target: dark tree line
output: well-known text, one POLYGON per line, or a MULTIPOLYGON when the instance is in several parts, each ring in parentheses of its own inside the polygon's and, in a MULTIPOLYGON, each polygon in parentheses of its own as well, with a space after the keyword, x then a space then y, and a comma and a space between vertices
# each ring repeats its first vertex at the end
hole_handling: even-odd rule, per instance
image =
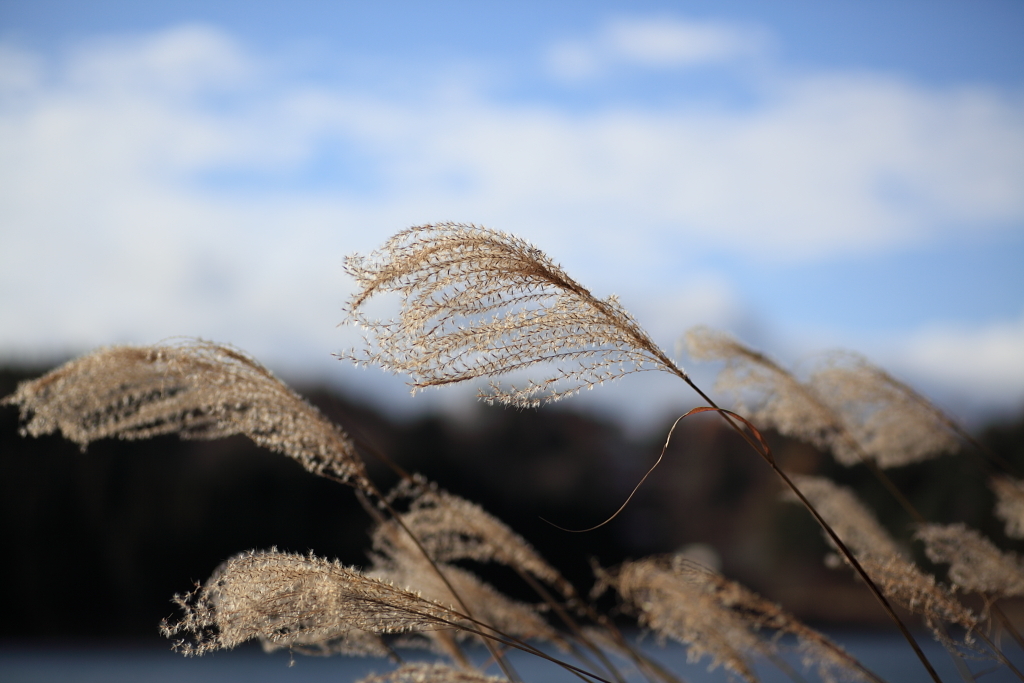
MULTIPOLYGON (((0 408, 0 578, 5 615, 0 638, 157 637, 158 621, 172 613, 171 596, 206 578, 219 563, 242 550, 271 547, 338 558, 349 564, 364 564, 371 520, 350 489, 310 475, 290 459, 259 449, 240 436, 217 441, 181 441, 177 437, 95 443, 84 453, 61 437, 21 438, 15 408, 0 408)), ((873 621, 879 616, 847 573, 825 569, 820 560, 826 549, 814 525, 798 507, 777 503, 779 489, 769 470, 711 416, 692 417, 676 432, 663 464, 620 517, 594 532, 569 535, 543 520, 573 529, 593 526, 617 508, 660 451, 669 423, 644 438, 628 438, 613 422, 561 407, 527 411, 479 405, 470 419, 455 421, 432 415, 402 423, 325 389, 299 390, 356 438, 377 483, 386 489, 396 478, 374 455, 381 452, 407 470, 424 474, 442 487, 479 503, 522 535, 583 589, 591 583, 590 557, 607 567, 629 557, 676 550, 692 543, 708 543, 721 554, 723 571, 809 619, 873 621)), ((941 522, 964 521, 1009 548, 1015 548, 991 520, 992 499, 983 474, 966 457, 948 456, 893 471, 891 476, 929 518, 941 522)), ((808 446, 770 434, 779 459, 792 471, 821 473, 855 487, 897 536, 910 538, 909 521, 865 470, 843 468, 808 446)), ((1024 421, 990 427, 982 436, 989 447, 1024 470, 1024 421)), ((38 376, 43 371, 0 370, 0 396, 11 393, 19 380, 38 376)), ((520 590, 513 578, 491 573, 486 578, 512 594, 520 590)))

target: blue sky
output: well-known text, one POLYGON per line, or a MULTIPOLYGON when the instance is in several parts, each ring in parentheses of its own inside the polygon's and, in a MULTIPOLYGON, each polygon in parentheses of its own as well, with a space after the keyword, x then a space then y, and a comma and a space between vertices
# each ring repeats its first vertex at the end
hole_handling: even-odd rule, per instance
MULTIPOLYGON (((41 361, 111 343, 148 343, 177 334, 234 342, 283 374, 345 385, 392 406, 457 404, 467 392, 407 400, 401 381, 339 366, 329 355, 358 341, 352 331, 334 327, 351 284, 340 270, 343 255, 372 249, 400 228, 441 219, 480 223, 529 238, 600 296, 615 292, 667 349, 693 324, 725 328, 788 362, 836 346, 862 352, 966 416, 1019 409, 1024 400, 1024 45, 1024 6, 1017 2, 453 2, 449 3, 195 2, 0 2, 0 357, 41 361)), ((586 400, 651 416, 680 395, 677 386, 629 377, 586 400)))

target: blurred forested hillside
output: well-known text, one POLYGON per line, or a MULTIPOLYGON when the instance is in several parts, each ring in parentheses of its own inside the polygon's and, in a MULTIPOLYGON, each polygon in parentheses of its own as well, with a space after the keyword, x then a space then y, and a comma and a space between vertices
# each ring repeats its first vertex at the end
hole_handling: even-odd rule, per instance
MULTIPOLYGON (((824 568, 825 543, 805 511, 779 501, 780 488, 771 471, 711 414, 690 417, 677 430, 664 460, 622 515, 599 530, 574 535, 553 527, 587 528, 603 520, 619 506, 659 453, 670 423, 643 437, 629 438, 612 422, 572 411, 572 403, 528 412, 481 405, 458 421, 431 415, 401 423, 328 390, 298 387, 301 392, 355 437, 379 486, 386 489, 397 479, 373 454, 383 453, 409 471, 422 473, 446 489, 481 504, 520 533, 584 590, 591 584, 590 557, 607 566, 625 559, 704 543, 717 550, 723 571, 810 620, 864 624, 884 621, 885 617, 847 571, 824 568)), ((351 490, 309 474, 291 459, 259 449, 240 436, 217 441, 182 441, 176 437, 95 443, 85 452, 57 435, 36 439, 19 437, 17 410, 0 408, 0 538, 5 558, 0 567, 5 616, 0 633, 3 638, 156 637, 159 620, 173 613, 170 597, 204 580, 222 560, 247 549, 270 547, 331 557, 356 565, 365 563, 370 520, 351 490)), ((891 471, 892 478, 931 521, 962 521, 981 530, 1004 548, 1024 549, 1006 538, 991 516, 993 498, 986 486, 986 473, 965 453, 891 471)), ((809 446, 769 434, 782 466, 791 472, 822 473, 854 487, 899 538, 910 539, 910 521, 864 468, 845 469, 809 446)), ((1024 471, 1024 420, 991 426, 980 435, 989 448, 1024 471)), ((41 369, 0 369, 0 397, 12 393, 18 381, 43 374, 41 369)), ((531 600, 510 577, 484 567, 473 567, 510 593, 531 600)))

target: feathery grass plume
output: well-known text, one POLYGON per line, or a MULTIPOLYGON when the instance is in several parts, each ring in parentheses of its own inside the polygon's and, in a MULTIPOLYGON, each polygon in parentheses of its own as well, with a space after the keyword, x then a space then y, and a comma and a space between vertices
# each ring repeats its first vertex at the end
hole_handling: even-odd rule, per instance
POLYGON ((191 439, 214 439, 242 433, 261 446, 294 458, 311 472, 362 486, 367 482, 363 464, 348 436, 254 359, 230 346, 199 340, 187 340, 180 343, 138 347, 124 346, 103 348, 69 362, 38 379, 22 383, 3 403, 19 406, 24 425, 23 433, 38 436, 58 431, 84 448, 91 442, 102 438, 141 439, 172 433, 191 439))
POLYGON ((557 570, 545 561, 527 541, 478 505, 441 489, 421 476, 415 476, 410 480, 404 480, 388 495, 391 502, 401 498, 410 498, 409 509, 400 516, 405 525, 417 538, 431 557, 438 563, 466 559, 482 562, 496 562, 529 574, 557 588, 567 597, 574 595, 574 589, 557 570))
POLYGON ((359 656, 383 658, 394 657, 393 650, 387 646, 380 635, 360 630, 339 630, 333 636, 328 632, 317 632, 298 634, 287 642, 271 640, 263 635, 259 637, 263 651, 269 653, 284 649, 290 652, 310 656, 359 656))
POLYGON ((711 659, 710 670, 720 665, 749 681, 757 681, 751 661, 758 656, 780 662, 779 636, 787 633, 796 637, 805 667, 815 667, 821 680, 831 682, 842 680, 880 680, 831 640, 803 624, 776 604, 709 569, 678 556, 655 556, 624 564, 614 571, 599 571, 596 592, 602 592, 608 586, 613 587, 633 609, 639 612, 641 624, 650 628, 662 638, 671 638, 686 645, 688 661, 695 662, 707 654, 711 659))
POLYGON ((687 646, 687 663, 695 663, 707 655, 711 660, 709 671, 720 666, 750 682, 757 680, 747 654, 757 651, 762 645, 761 640, 741 618, 727 610, 723 610, 701 582, 692 582, 680 577, 662 558, 646 558, 635 562, 628 562, 619 567, 617 571, 599 574, 594 594, 599 594, 607 586, 613 587, 630 607, 639 612, 639 624, 654 631, 662 640, 670 638, 687 646))
MULTIPOLYGON (((399 498, 410 498, 409 511, 401 515, 401 520, 436 562, 449 562, 466 559, 482 562, 496 562, 511 567, 522 575, 532 576, 557 588, 569 605, 575 606, 578 612, 592 619, 599 618, 583 602, 573 586, 554 568, 545 561, 524 539, 477 505, 440 489, 434 484, 417 475, 400 483, 388 496, 392 502, 399 498)), ((597 652, 600 647, 593 639, 593 631, 580 628, 553 600, 550 605, 587 647, 597 652)), ((604 650, 615 651, 636 661, 636 656, 608 631, 602 629, 604 650)), ((541 636, 564 649, 567 643, 552 631, 541 636)), ((541 592, 545 599, 551 599, 547 592, 541 592)), ((638 665, 645 666, 650 662, 641 661, 638 665)))
MULTIPOLYGON (((180 622, 163 624, 162 633, 168 637, 185 634, 190 638, 177 641, 176 648, 189 655, 200 655, 213 650, 231 648, 249 639, 259 638, 276 646, 306 646, 343 640, 353 649, 364 640, 359 636, 345 637, 351 631, 385 634, 429 631, 452 628, 459 615, 448 608, 386 582, 366 576, 355 569, 318 557, 283 553, 273 550, 263 552, 249 551, 226 561, 202 587, 185 596, 175 596, 175 602, 186 612, 180 622)), ((379 649, 368 647, 365 654, 377 654, 379 649)))
POLYGON ((949 564, 948 576, 950 581, 959 588, 993 597, 1024 596, 1024 563, 1016 554, 1002 551, 976 531, 960 523, 946 526, 934 524, 923 525, 914 536, 925 543, 925 553, 932 562, 949 564))
MULTIPOLYGON (((953 594, 905 557, 899 547, 869 511, 848 488, 839 486, 826 478, 809 476, 794 476, 793 480, 855 556, 872 579, 889 599, 911 612, 921 615, 938 640, 948 645, 954 644, 945 636, 942 626, 943 622, 957 624, 969 632, 978 625, 977 618, 955 598, 953 594)), ((786 499, 795 502, 795 498, 787 493, 786 499)))
POLYGON ((1024 538, 1024 481, 1006 476, 992 478, 990 485, 997 498, 995 510, 995 515, 1005 523, 1005 532, 1008 537, 1019 539, 1024 538))
POLYGON ((812 374, 809 383, 816 395, 841 416, 843 423, 866 455, 872 458, 883 468, 895 467, 924 460, 954 450, 959 446, 957 436, 950 428, 950 420, 938 409, 912 389, 857 354, 841 352, 828 355, 823 364, 812 374))
POLYGON ((360 286, 348 305, 348 320, 366 329, 366 351, 346 356, 360 364, 377 364, 394 374, 409 374, 414 390, 480 378, 491 378, 491 391, 484 399, 524 407, 555 400, 627 374, 645 370, 665 370, 685 379, 686 375, 650 338, 614 296, 600 300, 576 282, 542 252, 525 241, 505 233, 473 225, 448 223, 413 227, 398 233, 371 255, 346 258, 346 268, 360 286), (359 309, 373 296, 396 292, 402 300, 398 318, 386 322, 368 319, 359 309), (525 387, 503 386, 495 378, 517 370, 544 367, 547 377, 539 381, 529 380, 525 387))
POLYGON ((457 669, 441 664, 414 663, 404 665, 390 673, 378 675, 374 674, 361 679, 356 683, 502 683, 505 679, 488 676, 482 673, 457 669))
POLYGON ((697 326, 686 333, 687 352, 696 360, 709 361, 725 361, 726 365, 719 375, 716 385, 718 390, 734 395, 736 412, 744 413, 752 421, 762 426, 772 426, 782 434, 806 441, 819 448, 832 451, 835 459, 845 465, 860 463, 863 453, 847 431, 839 417, 821 399, 812 388, 798 381, 793 375, 766 356, 740 343, 728 334, 697 326))
POLYGON ((555 642, 561 641, 556 631, 529 605, 507 598, 467 570, 435 560, 436 571, 404 530, 394 520, 379 523, 373 533, 374 565, 368 575, 405 588, 439 604, 454 604, 460 602, 449 587, 453 588, 476 620, 501 633, 523 639, 539 639, 555 642), (447 583, 437 573, 443 573, 447 583))

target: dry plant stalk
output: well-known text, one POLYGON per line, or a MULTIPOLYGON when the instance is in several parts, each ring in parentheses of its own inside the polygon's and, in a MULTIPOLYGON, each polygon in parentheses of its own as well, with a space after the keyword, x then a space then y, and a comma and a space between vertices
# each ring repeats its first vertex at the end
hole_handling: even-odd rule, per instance
POLYGON ((838 461, 847 465, 856 464, 864 457, 856 443, 847 432, 838 416, 821 399, 812 388, 801 383, 789 372, 768 357, 742 344, 729 335, 702 326, 687 331, 686 338, 688 352, 695 360, 714 361, 725 361, 725 367, 719 374, 715 388, 737 398, 733 409, 759 425, 774 428, 782 434, 806 441, 824 450, 831 450, 838 461))
POLYGON ((58 431, 84 449, 89 443, 103 438, 140 439, 175 433, 186 439, 214 439, 242 433, 260 446, 293 458, 311 472, 364 488, 368 481, 363 464, 348 436, 254 359, 229 346, 195 339, 173 344, 107 347, 69 362, 38 379, 21 383, 14 394, 4 399, 3 404, 17 405, 25 424, 22 432, 36 437, 58 431))
MULTIPOLYGON (((591 619, 601 619, 580 597, 574 586, 549 564, 520 536, 499 520, 475 504, 440 489, 434 484, 417 475, 400 483, 388 496, 389 500, 410 498, 409 511, 399 516, 402 523, 420 542, 432 559, 445 563, 460 560, 498 563, 514 569, 541 596, 576 637, 577 641, 596 655, 612 670, 604 650, 618 652, 643 666, 650 666, 650 662, 644 661, 623 642, 615 638, 610 631, 595 640, 594 629, 581 628, 565 608, 530 577, 555 587, 566 601, 578 614, 591 619)), ((573 647, 571 642, 552 629, 542 631, 532 626, 535 635, 553 643, 563 650, 573 647)))
MULTIPOLYGON (((306 647, 320 642, 330 643, 342 640, 354 649, 363 637, 361 633, 386 634, 430 631, 453 628, 461 615, 444 606, 340 564, 316 557, 282 553, 272 550, 262 552, 248 552, 226 561, 200 589, 185 596, 176 596, 175 601, 186 613, 177 623, 165 623, 162 630, 167 637, 184 634, 192 640, 179 639, 176 648, 189 655, 198 655, 218 649, 231 648, 249 639, 259 638, 276 646, 288 646, 293 643, 306 647)), ((364 653, 377 654, 378 646, 364 653)))
POLYGON ((953 594, 907 559, 894 541, 870 512, 848 488, 839 486, 824 477, 799 476, 794 479, 802 491, 836 532, 888 598, 910 612, 920 614, 937 639, 950 644, 941 625, 949 623, 961 626, 969 633, 978 626, 978 619, 955 598, 953 594))
POLYGON ((400 516, 406 527, 415 535, 429 555, 436 561, 448 563, 458 560, 499 563, 532 576, 557 588, 567 599, 575 594, 574 589, 555 568, 545 561, 527 541, 478 505, 441 489, 421 477, 416 476, 399 484, 389 497, 392 502, 400 498, 410 498, 409 509, 400 516))
POLYGON ((1007 536, 1017 539, 1024 539, 1024 481, 1005 476, 993 478, 989 483, 997 498, 995 515, 1005 523, 1005 532, 1007 536))
MULTIPOLYGON (((437 572, 401 527, 393 521, 386 521, 378 525, 372 536, 375 553, 373 567, 367 575, 404 588, 436 603, 450 605, 461 601, 473 614, 474 622, 460 621, 461 626, 472 628, 473 623, 482 623, 498 633, 522 639, 536 639, 551 642, 561 642, 557 632, 529 605, 509 599, 466 570, 434 559, 437 572), (457 592, 458 598, 453 594, 452 589, 457 592)), ((444 643, 437 644, 444 649, 444 643)))
POLYGON ((934 563, 949 564, 948 577, 955 586, 967 592, 976 592, 991 598, 1000 598, 1024 595, 1024 562, 1014 553, 1000 551, 993 543, 974 530, 963 524, 943 525, 930 524, 922 526, 914 536, 924 542, 927 556, 934 563))
POLYGON ((736 409, 763 426, 772 426, 782 434, 804 440, 819 448, 831 451, 838 462, 849 467, 870 458, 881 468, 895 467, 921 461, 955 449, 959 444, 948 417, 914 391, 856 353, 830 353, 805 384, 770 358, 740 343, 727 334, 698 327, 686 333, 689 352, 695 359, 726 361, 726 366, 719 376, 717 388, 737 396, 736 409))
POLYGON ((348 320, 366 329, 366 351, 346 355, 359 364, 376 364, 393 373, 410 375, 413 391, 480 378, 491 379, 491 391, 484 399, 524 407, 556 400, 630 373, 646 370, 663 370, 685 378, 685 374, 650 338, 614 296, 600 300, 575 281, 542 252, 525 241, 502 232, 463 223, 416 226, 398 233, 371 255, 346 258, 346 269, 356 280, 360 289, 348 303, 348 320), (386 322, 368 319, 361 309, 371 297, 395 292, 402 298, 398 317, 386 322), (529 380, 523 387, 502 386, 496 378, 516 371, 539 368, 547 374, 543 380, 529 380))
POLYGON ((600 571, 596 591, 603 591, 606 586, 612 586, 638 615, 641 624, 650 628, 661 638, 670 638, 687 645, 687 660, 694 663, 707 655, 711 660, 709 671, 720 666, 750 682, 757 680, 752 664, 754 657, 765 657, 781 663, 779 637, 784 634, 795 636, 806 668, 814 667, 822 681, 853 680, 880 680, 840 647, 818 632, 811 629, 770 601, 706 568, 677 556, 659 556, 626 563, 613 571, 600 571))

